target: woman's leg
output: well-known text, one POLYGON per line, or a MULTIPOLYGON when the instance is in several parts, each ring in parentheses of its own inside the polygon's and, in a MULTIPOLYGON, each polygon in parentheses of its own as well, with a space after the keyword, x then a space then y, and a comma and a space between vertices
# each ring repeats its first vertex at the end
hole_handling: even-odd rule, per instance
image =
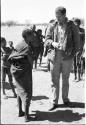
POLYGON ((19 111, 18 116, 20 117, 24 116, 25 113, 22 111, 22 101, 20 97, 21 96, 17 96, 18 106, 19 111))

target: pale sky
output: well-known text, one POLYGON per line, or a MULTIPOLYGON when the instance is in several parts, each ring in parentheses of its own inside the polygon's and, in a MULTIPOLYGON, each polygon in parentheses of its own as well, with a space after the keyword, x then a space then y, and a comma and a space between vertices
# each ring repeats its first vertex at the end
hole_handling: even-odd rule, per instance
POLYGON ((70 19, 74 17, 77 17, 84 18, 85 0, 1 0, 1 21, 6 22, 4 21, 11 20, 18 21, 20 23, 27 21, 25 20, 30 20, 31 23, 48 23, 50 19, 55 19, 55 8, 59 6, 63 6, 66 7, 67 11, 67 17, 70 19))

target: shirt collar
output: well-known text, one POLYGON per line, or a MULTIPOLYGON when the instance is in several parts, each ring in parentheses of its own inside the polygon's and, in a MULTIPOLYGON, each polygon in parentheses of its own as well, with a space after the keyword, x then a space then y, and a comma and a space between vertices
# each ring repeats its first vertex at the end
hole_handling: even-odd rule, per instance
MULTIPOLYGON (((63 24, 66 24, 68 21, 67 17, 66 16, 63 24)), ((55 19, 55 24, 58 24, 59 26, 59 21, 58 23, 57 19, 55 19)))

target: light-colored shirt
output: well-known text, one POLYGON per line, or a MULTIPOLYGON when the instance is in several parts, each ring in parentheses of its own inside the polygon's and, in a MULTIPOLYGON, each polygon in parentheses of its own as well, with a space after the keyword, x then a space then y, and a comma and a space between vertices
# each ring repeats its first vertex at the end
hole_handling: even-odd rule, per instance
POLYGON ((57 34, 58 43, 59 47, 58 45, 58 49, 63 50, 65 50, 66 44, 66 40, 67 42, 66 38, 66 34, 65 33, 66 29, 66 25, 62 26, 58 25, 57 29, 59 30, 57 30, 58 34, 57 32, 58 36, 57 34))

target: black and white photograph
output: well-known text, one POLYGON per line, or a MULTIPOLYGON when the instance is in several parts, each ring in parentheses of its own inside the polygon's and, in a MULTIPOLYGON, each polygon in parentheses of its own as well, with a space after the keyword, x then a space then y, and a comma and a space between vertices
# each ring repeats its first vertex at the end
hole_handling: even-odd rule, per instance
POLYGON ((55 125, 53 124, 60 125, 86 125, 85 110, 85 104, 86 100, 85 93, 85 11, 85 0, 1 0, 1 47, 0 76, 1 74, 0 81, 0 108, 1 108, 0 112, 1 116, 0 120, 0 124, 18 124, 25 125, 23 124, 38 125, 55 125))

